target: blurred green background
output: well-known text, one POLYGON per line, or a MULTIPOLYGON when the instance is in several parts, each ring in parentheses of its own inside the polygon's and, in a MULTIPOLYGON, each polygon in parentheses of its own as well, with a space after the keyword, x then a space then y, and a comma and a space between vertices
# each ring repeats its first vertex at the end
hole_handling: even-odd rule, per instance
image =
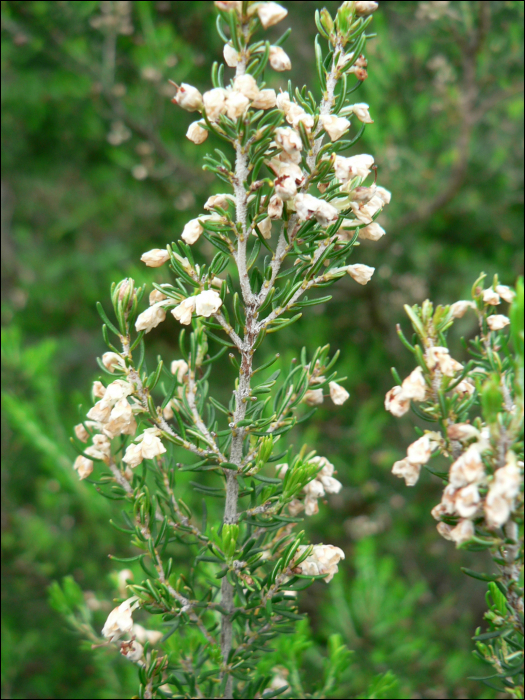
MULTIPOLYGON (((169 79, 208 89, 211 62, 222 59, 212 2, 2 2, 2 538, 2 698, 127 698, 136 692, 135 669, 112 650, 88 651, 47 603, 47 586, 68 574, 81 585, 102 623, 116 594, 109 552, 123 557, 133 554, 125 537, 107 526, 118 505, 100 498, 91 486, 77 481, 69 437, 79 418, 79 404, 88 405, 91 381, 98 376, 95 357, 104 351, 95 301, 107 303, 110 283, 131 275, 138 283, 168 280, 166 268, 153 272, 138 262, 143 251, 177 240, 185 222, 200 212, 207 196, 222 189, 200 166, 209 143, 197 148, 183 137, 193 116, 171 105, 169 79)), ((468 296, 471 283, 482 270, 510 285, 523 270, 523 2, 399 2, 382 2, 372 25, 378 36, 367 44, 369 77, 355 98, 369 104, 374 122, 353 152, 372 152, 378 165, 378 182, 392 191, 394 199, 380 220, 388 234, 378 243, 364 241, 355 259, 377 268, 371 284, 360 288, 349 279, 334 288, 334 299, 264 344, 260 359, 279 350, 286 364, 305 344, 310 352, 327 342, 343 351, 337 368, 352 396, 342 409, 326 405, 294 440, 307 443, 334 462, 345 488, 304 525, 312 541, 336 543, 346 551, 346 561, 330 586, 318 583, 301 596, 301 608, 310 615, 294 642, 302 651, 307 688, 322 666, 328 634, 338 631, 354 653, 336 697, 359 697, 375 674, 392 671, 397 680, 386 690, 364 697, 491 698, 498 695, 466 677, 485 672, 471 655, 473 629, 483 621, 485 584, 461 575, 460 566, 480 567, 479 556, 458 551, 438 536, 429 511, 439 499, 440 483, 427 473, 413 491, 389 473, 414 435, 410 417, 397 421, 383 410, 383 395, 392 385, 389 366, 408 373, 410 360, 394 333, 397 321, 405 324, 403 306, 429 298, 445 304, 468 296)), ((285 87, 287 80, 317 86, 313 71, 314 9, 326 6, 334 14, 338 2, 283 2, 290 16, 267 34, 276 39, 287 25, 294 28, 285 48, 293 60, 292 73, 267 75, 270 87, 285 87)), ((151 358, 159 351, 168 361, 177 357, 177 328, 166 322, 150 335, 151 358)), ((233 373, 226 371, 215 378, 216 392, 232 390, 233 373)), ((457 327, 468 338, 476 330, 467 317, 457 327)), ((267 664, 277 663, 286 645, 267 664)))

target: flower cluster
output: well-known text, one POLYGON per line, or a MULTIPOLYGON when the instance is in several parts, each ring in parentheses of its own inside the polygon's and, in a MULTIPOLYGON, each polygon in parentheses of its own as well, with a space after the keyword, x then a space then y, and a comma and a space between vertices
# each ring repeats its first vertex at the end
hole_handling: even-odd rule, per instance
POLYGON ((522 505, 523 460, 518 458, 522 413, 510 398, 512 390, 509 380, 513 373, 512 365, 505 371, 503 361, 494 362, 502 343, 498 333, 511 325, 509 316, 492 313, 502 300, 513 303, 515 291, 495 280, 492 286, 484 289, 480 286, 483 276, 473 287, 473 301, 462 300, 444 309, 440 306, 434 311, 429 301, 420 308, 406 308, 424 351, 418 345, 412 349, 420 364, 407 378, 388 392, 385 399, 385 408, 398 418, 407 413, 413 401, 421 405, 413 410, 428 420, 435 420, 446 427, 446 431, 428 431, 408 447, 406 457, 394 463, 392 473, 403 478, 408 486, 414 486, 419 478, 422 466, 427 464, 433 455, 443 455, 452 460, 446 478, 447 483, 441 501, 432 511, 440 534, 458 545, 464 544, 476 538, 476 530, 490 532, 506 526, 522 505), (462 318, 469 309, 477 313, 481 336, 474 343, 473 357, 467 367, 455 360, 446 345, 436 343, 456 318, 462 318), (472 423, 464 419, 476 404, 481 405, 483 415, 472 423))
POLYGON ((102 630, 102 635, 110 642, 114 642, 120 640, 123 635, 130 635, 131 638, 120 642, 120 650, 122 655, 129 660, 136 663, 141 663, 144 656, 144 648, 137 638, 136 630, 139 626, 133 624, 132 614, 139 604, 136 596, 133 596, 122 603, 111 611, 102 630))
MULTIPOLYGON (((343 484, 333 477, 335 466, 324 457, 320 457, 316 456, 308 460, 310 464, 314 464, 321 467, 315 478, 306 484, 302 490, 303 499, 295 498, 288 505, 289 514, 295 517, 304 510, 307 516, 317 515, 318 511, 318 499, 324 497, 326 494, 339 493, 343 484)), ((277 473, 280 478, 284 477, 289 468, 289 464, 283 463, 276 466, 277 473)))
MULTIPOLYGON (((317 576, 325 576, 324 581, 328 584, 338 571, 338 564, 340 560, 345 559, 345 554, 340 548, 332 545, 314 545, 311 549, 311 553, 296 566, 300 573, 304 575, 317 576)), ((310 550, 309 546, 302 545, 298 547, 296 558, 300 559, 306 551, 310 550)))

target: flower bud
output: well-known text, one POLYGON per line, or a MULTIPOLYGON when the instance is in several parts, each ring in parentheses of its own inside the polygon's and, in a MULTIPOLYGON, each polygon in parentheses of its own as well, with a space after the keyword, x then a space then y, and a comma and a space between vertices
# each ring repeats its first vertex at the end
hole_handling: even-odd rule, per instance
POLYGON ((387 392, 384 404, 386 410, 392 413, 396 417, 400 417, 407 413, 410 408, 410 400, 404 393, 401 386, 396 386, 387 392))
POLYGON ((236 67, 239 62, 240 57, 239 53, 235 50, 231 44, 226 44, 223 50, 223 54, 226 64, 230 67, 236 67))
POLYGON ((81 442, 86 443, 90 436, 90 434, 86 429, 85 427, 82 423, 80 424, 75 425, 74 430, 76 436, 81 442))
POLYGON ((332 380, 329 384, 330 395, 331 399, 335 405, 343 405, 350 396, 349 392, 342 387, 338 384, 332 380))
POLYGON ((392 474, 404 479, 407 486, 414 486, 418 481, 421 469, 421 465, 412 463, 407 459, 403 459, 395 462, 392 469, 392 474))
POLYGON ((378 241, 381 237, 385 235, 385 231, 377 222, 373 222, 365 227, 361 227, 358 234, 359 238, 375 241, 378 241))
POLYGON ((374 123, 370 116, 369 109, 369 105, 365 103, 358 103, 350 107, 351 111, 357 118, 360 122, 367 124, 374 123))
POLYGON ((167 299, 167 296, 155 288, 149 295, 149 302, 150 306, 165 300, 167 299))
POLYGON ((453 318, 462 318, 466 312, 470 308, 475 308, 474 302, 464 300, 460 300, 460 301, 453 303, 450 308, 451 313, 453 318))
POLYGON ((102 363, 110 372, 114 372, 116 368, 124 368, 124 360, 117 354, 113 352, 105 352, 102 357, 102 363))
POLYGON ((190 124, 187 131, 186 136, 189 140, 198 145, 204 142, 208 137, 208 130, 203 127, 204 121, 195 121, 190 124))
POLYGON ((141 256, 141 261, 145 263, 147 267, 152 267, 156 268, 161 266, 170 259, 170 255, 166 249, 152 249, 141 256))
POLYGON ((163 305, 165 302, 159 302, 150 307, 138 316, 135 325, 136 331, 141 331, 143 330, 147 333, 164 321, 166 317, 166 311, 163 305))
POLYGON ((421 465, 425 464, 429 461, 431 454, 430 441, 428 436, 424 435, 409 446, 407 450, 407 458, 411 464, 416 464, 421 465))
POLYGON ((181 302, 178 306, 174 308, 171 312, 175 319, 179 321, 182 325, 189 325, 191 322, 193 312, 195 309, 195 301, 196 297, 192 296, 187 298, 181 302))
POLYGON ((373 13, 378 9, 378 2, 372 1, 356 1, 355 4, 355 11, 357 16, 368 16, 373 13))
POLYGON ((82 480, 89 477, 93 470, 94 466, 93 461, 87 458, 82 455, 79 455, 74 462, 73 467, 78 472, 80 480, 82 480))
POLYGON ((236 120, 243 115, 250 105, 250 100, 243 94, 236 90, 234 90, 229 93, 225 103, 226 107, 226 113, 229 119, 236 120))
POLYGON ((278 46, 270 46, 269 61, 270 65, 275 71, 280 72, 291 70, 292 67, 290 58, 282 48, 278 46))
POLYGON ((314 390, 309 390, 304 394, 303 402, 310 406, 314 406, 322 404, 324 400, 323 391, 322 389, 312 389, 314 390))
POLYGON ((288 10, 275 2, 262 2, 257 5, 257 13, 264 29, 265 29, 278 23, 287 16, 288 10))
POLYGON ((205 111, 207 116, 210 121, 218 121, 220 114, 224 114, 226 110, 226 101, 227 93, 224 88, 214 88, 204 93, 202 98, 205 111))
POLYGON ((188 371, 189 367, 185 360, 174 360, 171 364, 170 369, 171 373, 177 376, 177 379, 181 384, 188 371))
POLYGON ((511 303, 515 297, 515 293, 512 289, 505 285, 497 285, 495 289, 496 293, 505 301, 511 303))
POLYGON ((269 217, 267 217, 257 224, 257 226, 262 236, 266 239, 270 239, 272 231, 272 219, 269 217))
POLYGON ((320 121, 324 129, 330 138, 332 142, 336 141, 347 131, 350 126, 350 121, 343 117, 338 117, 335 115, 321 115, 320 121))
POLYGON ((249 73, 244 74, 236 77, 233 84, 234 90, 241 93, 250 100, 255 100, 259 94, 259 90, 256 79, 249 73))
POLYGON ((272 219, 279 219, 282 217, 283 209, 283 200, 279 197, 277 195, 273 195, 270 199, 268 207, 268 216, 272 219))
POLYGON ((203 228, 198 218, 189 221, 184 227, 181 237, 182 240, 189 245, 193 245, 200 237, 203 231, 203 228))
POLYGON ((362 285, 366 285, 370 280, 376 268, 361 264, 355 264, 347 267, 347 273, 358 283, 362 285))
POLYGON ((212 314, 216 313, 222 304, 221 296, 215 290, 205 290, 195 297, 195 302, 196 306, 195 309, 198 316, 210 317, 212 314))
POLYGON ((510 324, 510 320, 507 316, 499 314, 495 314, 487 318, 487 323, 491 331, 497 331, 501 330, 505 327, 510 324))
POLYGON ((500 304, 500 296, 491 288, 483 290, 482 298, 484 303, 488 305, 496 305, 500 304))
POLYGON ((93 382, 92 393, 93 391, 93 396, 97 398, 103 398, 106 390, 106 387, 99 381, 97 380, 93 382))
POLYGON ((192 86, 184 83, 182 83, 178 89, 176 94, 172 101, 176 103, 184 109, 188 111, 200 111, 202 108, 202 104, 203 98, 199 90, 192 86))
POLYGON ((252 107, 255 109, 261 109, 265 110, 273 108, 276 106, 276 95, 275 90, 271 89, 264 89, 259 91, 259 93, 252 103, 252 107))

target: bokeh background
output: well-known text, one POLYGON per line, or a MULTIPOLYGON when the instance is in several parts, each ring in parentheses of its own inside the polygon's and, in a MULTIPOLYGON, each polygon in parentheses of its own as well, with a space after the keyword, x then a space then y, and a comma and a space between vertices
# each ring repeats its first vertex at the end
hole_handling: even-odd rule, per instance
MULTIPOLYGON (((185 222, 199 213, 207 196, 222 189, 200 166, 211 140, 198 149, 183 137, 193 116, 171 105, 169 79, 208 89, 211 62, 222 59, 212 2, 84 2, 2 1, 2 558, 2 698, 127 698, 136 692, 135 669, 111 650, 89 651, 48 604, 48 585, 70 574, 96 605, 101 626, 116 594, 109 553, 131 557, 130 543, 107 523, 120 504, 103 500, 88 483, 79 483, 71 467, 75 454, 68 440, 82 404, 88 406, 91 381, 98 376, 95 357, 104 351, 95 301, 107 303, 110 283, 131 275, 138 283, 168 280, 168 270, 151 271, 138 261, 144 251, 177 239, 185 222)), ((393 192, 393 200, 380 220, 388 234, 377 243, 363 242, 358 260, 377 268, 372 283, 361 288, 349 279, 334 288, 334 298, 264 344, 260 358, 280 350, 285 365, 305 344, 309 351, 328 342, 342 350, 338 370, 352 396, 342 409, 326 405, 292 441, 308 444, 333 461, 346 488, 305 525, 311 541, 338 544, 348 556, 331 585, 317 584, 301 596, 301 608, 310 615, 293 642, 280 648, 301 656, 306 688, 314 684, 324 661, 328 634, 339 632, 353 652, 344 680, 332 697, 384 697, 364 694, 371 677, 391 670, 388 698, 494 698, 496 692, 466 678, 485 672, 472 655, 471 637, 483 616, 485 584, 462 575, 460 567, 480 564, 439 537, 429 511, 439 499, 440 483, 428 474, 411 491, 389 471, 414 436, 411 417, 397 421, 383 410, 383 395, 392 385, 389 367, 408 373, 410 359, 396 337, 395 323, 406 324, 403 306, 430 298, 441 304, 467 297, 478 272, 498 273, 503 283, 512 284, 523 269, 523 2, 387 2, 374 17, 375 39, 368 43, 369 76, 355 99, 369 103, 374 120, 355 151, 375 154, 381 184, 393 192)), ((314 9, 326 6, 334 14, 338 2, 283 2, 290 16, 267 34, 276 39, 288 24, 294 30, 285 47, 293 62, 292 74, 267 76, 270 87, 286 87, 286 80, 317 86, 313 71, 314 9)), ((150 335, 150 356, 176 357, 178 329, 166 322, 150 335)), ((472 318, 458 323, 456 357, 463 357, 459 337, 475 334, 472 318)), ((231 391, 233 376, 227 369, 214 379, 217 392, 231 391)))

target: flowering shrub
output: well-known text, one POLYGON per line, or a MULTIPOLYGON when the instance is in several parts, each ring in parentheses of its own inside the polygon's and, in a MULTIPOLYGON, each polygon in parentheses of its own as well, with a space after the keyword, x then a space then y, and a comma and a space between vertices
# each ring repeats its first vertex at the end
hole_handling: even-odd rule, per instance
MULTIPOLYGON (((130 572, 124 569, 120 583, 122 601, 109 615, 101 635, 139 668, 140 697, 274 697, 287 688, 252 672, 267 642, 298 620, 296 593, 318 579, 331 581, 345 555, 341 548, 328 544, 303 544, 303 534, 293 531, 303 511, 308 517, 318 512, 318 499, 342 489, 329 460, 304 447, 297 455, 284 445, 284 435, 314 412, 327 395, 339 407, 350 394, 337 382, 329 347, 318 348, 308 359, 306 348, 279 384, 279 370, 257 383, 256 374, 269 368, 279 357, 257 367, 255 354, 266 334, 277 332, 299 318, 306 307, 329 301, 327 296, 309 298, 306 293, 329 286, 348 274, 357 284, 367 284, 375 269, 360 263, 347 264, 360 239, 378 240, 385 232, 375 220, 390 199, 390 192, 375 184, 374 159, 371 155, 345 155, 372 121, 367 104, 352 104, 351 95, 367 76, 364 48, 375 2, 344 2, 333 19, 325 9, 315 17, 320 34, 329 44, 324 56, 318 36, 315 55, 322 94, 319 104, 306 88, 276 92, 261 81, 268 67, 279 72, 291 69, 290 59, 281 46, 288 33, 274 44, 254 38, 255 33, 281 22, 288 12, 275 2, 218 2, 217 28, 224 41, 224 64, 212 66, 212 87, 203 94, 190 84, 175 85, 174 104, 201 116, 188 127, 187 138, 200 145, 211 135, 227 142, 229 151, 205 155, 205 167, 221 180, 224 193, 211 195, 202 207, 207 213, 188 222, 176 243, 145 252, 140 260, 153 269, 169 263, 175 279, 172 284, 153 284, 148 307, 143 309, 144 290, 128 278, 112 287, 113 322, 99 306, 108 350, 101 359, 102 380, 93 383, 94 404, 75 431, 81 453, 73 464, 81 479, 94 478, 101 493, 125 503, 124 521, 116 526, 129 533, 147 577, 140 583, 130 583, 130 572), (204 500, 200 527, 176 485, 178 470, 195 472, 194 488, 205 496, 225 499, 222 524, 207 526, 204 500), (145 337, 160 324, 168 322, 189 328, 180 331, 177 355, 146 371, 145 337), (223 403, 209 394, 214 371, 226 353, 239 374, 229 402, 223 403), (174 543, 186 545, 194 557, 189 578, 175 572, 168 552, 174 543), (162 618, 167 630, 164 636, 133 623, 133 614, 140 609, 162 618), (203 237, 217 252, 211 261, 197 263, 196 245, 203 237), (212 487, 198 478, 204 471, 217 479, 212 487), (174 461, 182 448, 188 453, 185 464, 174 461)), ((344 654, 336 645, 331 656, 332 670, 323 693, 336 682, 344 654)))
POLYGON ((486 574, 463 568, 468 575, 489 582, 487 619, 490 631, 482 634, 477 630, 475 638, 478 656, 493 666, 494 673, 486 678, 498 678, 502 684, 494 687, 518 698, 523 697, 523 420, 524 396, 523 382, 524 348, 523 321, 524 295, 522 282, 513 290, 494 279, 493 284, 484 288, 485 274, 473 284, 472 301, 463 300, 446 307, 435 307, 428 300, 420 307, 405 307, 415 333, 413 343, 409 343, 398 326, 399 337, 414 356, 418 367, 402 381, 394 370, 397 383, 386 395, 385 408, 398 418, 412 409, 418 418, 438 425, 434 430, 419 430, 420 437, 408 447, 406 457, 394 464, 392 472, 405 480, 407 486, 414 486, 419 480, 422 467, 443 479, 445 485, 441 501, 432 510, 439 534, 462 548, 490 552, 497 572, 486 574), (481 334, 470 341, 468 364, 462 364, 453 358, 447 346, 446 333, 455 320, 467 313, 476 313, 481 334), (431 466, 431 460, 439 456, 446 458, 447 469, 431 466), (498 312, 501 304, 510 304, 508 315, 498 312))

